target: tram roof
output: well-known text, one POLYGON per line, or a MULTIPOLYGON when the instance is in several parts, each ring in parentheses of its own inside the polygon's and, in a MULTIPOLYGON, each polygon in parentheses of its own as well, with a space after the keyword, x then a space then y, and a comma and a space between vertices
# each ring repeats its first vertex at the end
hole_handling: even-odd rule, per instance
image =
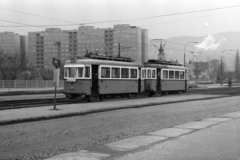
POLYGON ((95 59, 87 58, 84 58, 80 59, 75 59, 74 63, 71 59, 66 61, 65 64, 66 66, 66 64, 68 65, 70 64, 75 65, 82 64, 87 65, 85 64, 94 65, 108 65, 123 66, 132 66, 139 67, 143 66, 143 65, 132 62, 125 62, 117 61, 105 60, 95 59))
POLYGON ((144 66, 147 67, 162 68, 176 69, 180 69, 187 70, 189 69, 183 66, 176 65, 162 64, 158 64, 146 62, 145 64, 144 62, 144 66))

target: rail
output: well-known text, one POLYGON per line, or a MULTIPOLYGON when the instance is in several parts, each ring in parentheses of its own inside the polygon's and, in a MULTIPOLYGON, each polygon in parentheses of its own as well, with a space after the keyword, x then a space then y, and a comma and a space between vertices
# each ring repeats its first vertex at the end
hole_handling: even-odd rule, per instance
MULTIPOLYGON (((0 80, 0 88, 41 88, 50 87, 54 87, 54 85, 53 80, 0 80)), ((59 87, 63 87, 64 81, 62 80, 60 80, 59 85, 59 87)))

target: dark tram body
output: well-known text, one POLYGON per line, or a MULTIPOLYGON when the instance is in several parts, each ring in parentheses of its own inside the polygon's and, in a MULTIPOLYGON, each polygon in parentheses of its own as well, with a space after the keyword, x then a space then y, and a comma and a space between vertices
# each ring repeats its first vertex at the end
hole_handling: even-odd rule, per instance
POLYGON ((99 97, 101 101, 104 97, 115 96, 129 96, 133 94, 147 94, 151 96, 156 93, 164 93, 172 91, 180 91, 185 92, 187 83, 186 74, 187 68, 179 65, 162 64, 157 61, 150 61, 146 63, 142 64, 133 63, 131 59, 125 58, 115 58, 100 56, 89 56, 91 57, 72 58, 71 60, 67 60, 64 66, 64 92, 66 95, 66 97, 73 98, 78 97, 84 95, 88 101, 91 96, 99 97))

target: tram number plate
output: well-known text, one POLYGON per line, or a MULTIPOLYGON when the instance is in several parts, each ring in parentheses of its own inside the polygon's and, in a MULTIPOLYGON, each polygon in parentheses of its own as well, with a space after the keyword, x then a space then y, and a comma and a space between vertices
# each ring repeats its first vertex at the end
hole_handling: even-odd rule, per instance
POLYGON ((69 78, 68 77, 67 82, 76 82, 76 78, 69 78))

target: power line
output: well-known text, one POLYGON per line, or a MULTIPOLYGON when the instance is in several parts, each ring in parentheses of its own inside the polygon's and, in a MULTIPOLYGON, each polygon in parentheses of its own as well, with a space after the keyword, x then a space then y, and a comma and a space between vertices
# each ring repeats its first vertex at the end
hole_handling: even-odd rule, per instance
MULTIPOLYGON (((129 22, 142 21, 151 19, 155 18, 171 16, 187 14, 189 14, 203 12, 218 10, 233 8, 240 7, 240 5, 236 5, 234 6, 230 6, 226 7, 216 8, 202 10, 192 11, 184 12, 169 14, 153 16, 143 18, 125 19, 121 20, 121 22, 129 22)), ((38 17, 44 18, 52 20, 54 20, 58 21, 71 23, 71 24, 53 25, 39 25, 40 27, 49 26, 65 26, 74 25, 78 25, 80 24, 62 20, 57 19, 33 14, 20 11, 12 10, 13 9, 8 9, 0 7, 0 9, 5 10, 11 11, 14 12, 28 15, 38 17)), ((118 20, 110 20, 108 21, 99 21, 95 22, 81 23, 82 24, 90 24, 103 23, 118 22, 118 20)), ((24 27, 22 26, 11 26, 14 27, 24 27)), ((183 20, 188 20, 189 19, 185 19, 183 20)), ((196 18, 200 18, 202 17, 198 17, 196 18)), ((181 21, 183 21, 182 20, 178 20, 181 21)), ((205 17, 207 16, 202 16, 205 17)), ((172 21, 175 22, 177 21, 172 21)), ((223 12, 222 14, 224 14, 223 12)), ((217 13, 216 15, 218 15, 217 13)), ((211 14, 210 16, 212 16, 211 14)), ((169 23, 168 21, 167 23, 169 23)), ((9 27, 8 25, 7 27, 9 27)))
POLYGON ((165 22, 157 23, 155 24, 143 25, 143 27, 150 26, 158 25, 162 24, 173 23, 183 21, 194 19, 202 18, 206 17, 215 16, 219 15, 233 13, 238 12, 240 11, 235 11, 231 12, 228 12, 216 14, 209 15, 197 17, 195 17, 184 19, 177 20, 165 22))
POLYGON ((54 20, 62 22, 74 23, 73 22, 62 20, 57 19, 44 16, 33 14, 32 13, 28 13, 20 11, 9 9, 1 7, 0 8, 0 9, 14 12, 24 14, 26 15, 38 17, 47 19, 54 20))
POLYGON ((174 16, 178 15, 189 14, 203 12, 218 10, 233 8, 240 7, 240 5, 237 5, 233 6, 223 7, 217 8, 207 9, 194 11, 182 12, 170 14, 160 15, 149 17, 147 17, 140 19, 134 21, 140 21, 156 18, 163 17, 174 16))
POLYGON ((36 26, 36 25, 27 24, 16 22, 4 20, 0 20, 0 21, 5 22, 11 23, 24 25, 30 27, 28 26, 32 27, 45 28, 45 27, 36 26))

